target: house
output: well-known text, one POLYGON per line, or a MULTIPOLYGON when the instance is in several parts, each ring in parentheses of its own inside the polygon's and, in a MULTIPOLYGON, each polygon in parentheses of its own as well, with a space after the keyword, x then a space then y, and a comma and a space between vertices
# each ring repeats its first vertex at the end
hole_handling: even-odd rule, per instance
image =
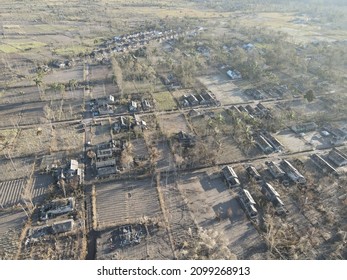
POLYGON ((273 186, 266 182, 264 182, 261 186, 261 190, 262 192, 269 201, 274 201, 276 197, 280 197, 280 196, 277 191, 273 188, 273 186))
POLYGON ((258 135, 255 139, 256 143, 261 150, 265 153, 268 154, 273 152, 273 148, 271 144, 261 135, 258 135))
POLYGON ((247 110, 250 115, 255 115, 255 111, 252 107, 252 106, 248 104, 249 105, 246 105, 245 109, 247 110))
POLYGON ((131 101, 129 105, 129 111, 132 112, 136 112, 138 108, 138 106, 137 102, 133 101, 131 101))
POLYGON ((240 72, 235 70, 229 70, 228 69, 227 74, 232 80, 241 79, 242 79, 242 76, 240 72))
POLYGON ((73 211, 75 206, 75 201, 73 197, 72 197, 67 198, 54 200, 49 203, 42 206, 41 205, 40 212, 40 220, 44 221, 55 217, 61 215, 69 213, 73 211))
POLYGON ((315 154, 314 153, 311 157, 311 159, 313 162, 321 171, 330 173, 335 174, 337 174, 336 169, 331 165, 324 159, 319 155, 315 154))
POLYGON ((298 124, 291 127, 292 130, 296 133, 302 133, 311 131, 315 131, 318 127, 318 125, 316 123, 312 122, 305 122, 307 123, 298 124))
POLYGON ((261 181, 262 177, 261 179, 261 176, 255 167, 251 165, 249 165, 246 169, 247 174, 248 172, 249 177, 253 178, 257 181, 261 181))
POLYGON ((151 106, 148 100, 146 100, 146 99, 142 101, 142 107, 144 111, 150 110, 151 108, 151 106))
POLYGON ((274 149, 276 151, 280 151, 284 147, 282 143, 280 142, 273 136, 268 132, 266 131, 264 131, 260 133, 271 145, 274 149))
POLYGON ((199 102, 200 105, 206 105, 210 103, 206 100, 205 99, 201 94, 198 94, 196 97, 199 102))
POLYGON ((304 176, 288 161, 284 159, 281 162, 281 166, 286 173, 289 178, 295 183, 304 184, 306 183, 306 180, 304 176))
POLYGON ((187 99, 191 106, 195 106, 199 105, 199 101, 198 100, 195 96, 196 95, 191 94, 187 96, 187 99))
POLYGON ((244 106, 240 105, 238 108, 240 112, 242 112, 248 114, 248 112, 246 108, 244 106))
POLYGON ((109 95, 108 100, 108 102, 113 103, 114 103, 114 99, 115 101, 114 96, 110 95, 109 95))
POLYGON ((245 189, 241 189, 239 192, 238 197, 238 199, 247 216, 253 221, 256 221, 258 214, 258 212, 256 208, 255 207, 256 204, 254 200, 249 191, 245 189))
POLYGON ((233 168, 229 166, 226 166, 222 168, 222 173, 224 177, 225 181, 229 187, 236 187, 240 186, 240 182, 238 177, 236 173, 233 168))
POLYGON ((285 172, 275 163, 271 161, 266 163, 268 167, 268 169, 272 176, 276 179, 283 178, 285 174, 285 172))
POLYGON ((256 89, 247 89, 243 92, 247 95, 252 97, 257 100, 260 100, 264 98, 264 96, 262 92, 256 89))
POLYGON ((333 163, 340 167, 341 166, 347 165, 347 155, 344 154, 340 151, 335 148, 334 148, 329 152, 328 157, 333 163))
POLYGON ((113 106, 108 104, 102 104, 104 105, 100 105, 98 108, 98 112, 100 116, 101 115, 113 114, 113 106))
POLYGON ((234 105, 233 104, 230 108, 230 110, 234 111, 239 114, 241 114, 241 111, 234 105))

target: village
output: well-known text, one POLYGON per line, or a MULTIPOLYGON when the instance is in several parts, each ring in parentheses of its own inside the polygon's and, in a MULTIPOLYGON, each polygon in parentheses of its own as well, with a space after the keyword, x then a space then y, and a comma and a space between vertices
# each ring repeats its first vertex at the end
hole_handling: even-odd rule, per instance
MULTIPOLYGON (((102 39, 92 37, 93 46, 83 52, 67 56, 56 52, 48 59, 24 66, 25 79, 14 77, 12 82, 5 83, 6 75, 0 79, 0 259, 309 259, 346 259, 347 149, 347 134, 345 86, 326 77, 324 86, 314 71, 299 75, 288 68, 301 69, 300 63, 287 65, 274 59, 270 49, 270 35, 265 32, 252 32, 223 22, 188 20, 183 24, 163 18, 156 24, 140 25, 124 32, 110 30, 102 39)), ((315 60, 314 51, 290 41, 287 51, 299 61, 315 60)), ((271 44, 287 44, 285 36, 277 36, 271 44)), ((8 31, 7 38, 19 36, 8 31)), ((13 55, 13 63, 22 59, 13 55)), ((7 67, 8 75, 16 68, 7 67)), ((336 39, 336 48, 342 43, 336 39)))

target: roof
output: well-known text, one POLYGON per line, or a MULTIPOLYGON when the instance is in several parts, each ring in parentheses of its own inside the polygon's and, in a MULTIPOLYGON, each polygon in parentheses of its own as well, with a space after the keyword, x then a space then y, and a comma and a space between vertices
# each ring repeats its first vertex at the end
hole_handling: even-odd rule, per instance
POLYGON ((62 233, 71 231, 73 229, 74 223, 73 219, 69 219, 61 222, 57 222, 52 225, 52 229, 54 233, 62 233))
POLYGON ((254 205, 256 204, 254 200, 249 191, 245 189, 241 189, 240 193, 242 197, 245 201, 246 202, 250 204, 254 204, 254 205))
POLYGON ((71 160, 70 163, 70 169, 75 170, 79 169, 78 168, 78 161, 76 160, 71 160))

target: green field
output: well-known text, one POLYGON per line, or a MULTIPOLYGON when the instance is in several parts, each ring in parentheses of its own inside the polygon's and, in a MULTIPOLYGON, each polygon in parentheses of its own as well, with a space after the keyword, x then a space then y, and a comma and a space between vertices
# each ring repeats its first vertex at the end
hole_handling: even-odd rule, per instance
POLYGON ((33 41, 29 41, 31 42, 13 42, 6 44, 0 44, 0 52, 9 53, 13 53, 25 51, 46 46, 46 44, 41 42, 33 41))
POLYGON ((162 111, 176 109, 177 107, 176 103, 173 98, 169 92, 165 91, 166 92, 153 93, 152 95, 156 103, 156 109, 162 111))

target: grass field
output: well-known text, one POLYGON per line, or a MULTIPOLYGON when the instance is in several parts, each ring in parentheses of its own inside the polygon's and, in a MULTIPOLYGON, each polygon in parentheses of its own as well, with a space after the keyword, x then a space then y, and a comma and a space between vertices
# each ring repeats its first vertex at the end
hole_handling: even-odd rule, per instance
POLYGON ((154 93, 152 95, 156 104, 156 109, 162 111, 176 109, 177 107, 176 103, 173 98, 169 92, 165 91, 166 92, 154 93))
POLYGON ((9 53, 13 53, 31 50, 31 49, 38 48, 46 46, 46 44, 41 42, 35 41, 32 41, 28 42, 13 42, 6 44, 0 44, 0 52, 9 53))

